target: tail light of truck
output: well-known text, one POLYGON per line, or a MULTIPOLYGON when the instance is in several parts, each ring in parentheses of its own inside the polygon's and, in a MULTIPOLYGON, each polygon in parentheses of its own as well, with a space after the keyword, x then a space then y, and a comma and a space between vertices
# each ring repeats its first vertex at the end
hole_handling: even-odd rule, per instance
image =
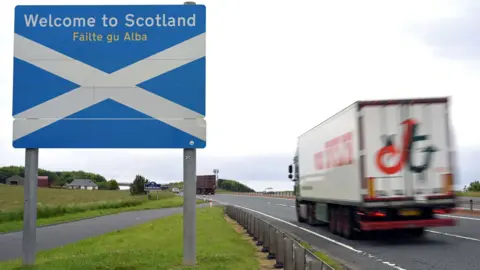
POLYGON ((385 217, 386 215, 386 213, 381 211, 369 211, 368 213, 367 211, 367 216, 376 217, 385 217))
POLYGON ((433 213, 436 214, 447 214, 452 212, 452 209, 450 208, 441 208, 437 209, 433 209, 433 213))
POLYGON ((453 175, 452 173, 448 173, 443 175, 444 185, 444 193, 449 194, 453 194, 453 175))
POLYGON ((372 217, 386 217, 386 213, 384 211, 378 210, 368 210, 370 211, 357 212, 358 215, 372 217))

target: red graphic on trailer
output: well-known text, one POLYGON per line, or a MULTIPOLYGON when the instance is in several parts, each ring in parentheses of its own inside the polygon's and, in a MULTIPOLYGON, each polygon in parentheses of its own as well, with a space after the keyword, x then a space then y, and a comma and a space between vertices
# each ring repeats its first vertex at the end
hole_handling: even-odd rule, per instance
POLYGON ((320 170, 343 166, 347 165, 352 164, 353 160, 353 136, 352 132, 347 132, 328 141, 324 144, 324 150, 318 152, 314 154, 314 166, 316 170, 320 170))
POLYGON ((393 142, 394 135, 388 135, 384 136, 385 140, 385 146, 378 151, 376 155, 376 164, 380 171, 386 174, 390 175, 398 173, 406 164, 410 170, 415 173, 420 173, 427 169, 430 165, 433 153, 438 150, 433 146, 429 146, 423 149, 425 156, 424 165, 414 166, 412 163, 412 147, 415 142, 423 141, 428 139, 428 135, 416 135, 419 125, 417 121, 413 119, 408 119, 403 121, 404 129, 401 146, 396 146, 393 142), (384 157, 388 155, 393 156, 400 156, 398 163, 388 166, 384 163, 384 157))

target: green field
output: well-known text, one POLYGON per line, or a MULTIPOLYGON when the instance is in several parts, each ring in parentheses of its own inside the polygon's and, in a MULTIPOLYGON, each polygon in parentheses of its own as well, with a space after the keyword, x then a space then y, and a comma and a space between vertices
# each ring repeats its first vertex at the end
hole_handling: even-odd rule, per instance
MULTIPOLYGON (((65 189, 43 188, 38 188, 38 202, 42 205, 78 204, 81 203, 95 203, 105 201, 132 200, 132 197, 128 191, 95 190, 77 190, 65 189)), ((19 209, 23 208, 24 188, 20 186, 0 185, 0 211, 6 211, 19 209)))
MULTIPOLYGON (((131 196, 128 191, 90 190, 74 190, 62 189, 38 188, 37 226, 47 225, 110 214, 114 214, 127 211, 154 209, 172 207, 178 207, 183 205, 183 197, 177 196, 170 192, 159 192, 159 200, 156 199, 156 193, 153 193, 150 199, 145 195, 131 196)), ((21 229, 23 225, 23 187, 19 186, 12 186, 0 185, 0 232, 7 232, 21 229)), ((203 202, 198 199, 197 203, 203 202)))
POLYGON ((0 270, 15 269, 62 270, 67 269, 72 270, 103 269, 133 270, 148 269, 209 269, 242 270, 259 269, 259 261, 255 259, 256 248, 243 238, 241 234, 236 232, 234 228, 224 220, 223 207, 197 208, 197 264, 195 268, 182 266, 183 247, 182 230, 183 226, 182 215, 174 215, 123 230, 110 233, 97 237, 89 238, 73 244, 37 253, 36 267, 22 268, 20 260, 0 263, 0 270))

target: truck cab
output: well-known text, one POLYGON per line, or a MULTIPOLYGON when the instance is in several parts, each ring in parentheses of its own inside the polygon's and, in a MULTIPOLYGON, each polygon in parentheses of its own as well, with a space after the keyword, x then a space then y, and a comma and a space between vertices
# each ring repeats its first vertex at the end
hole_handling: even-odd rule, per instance
POLYGON ((298 146, 294 154, 293 163, 288 166, 289 176, 288 176, 290 180, 294 182, 294 196, 298 197, 297 196, 299 185, 299 173, 298 150, 298 146))

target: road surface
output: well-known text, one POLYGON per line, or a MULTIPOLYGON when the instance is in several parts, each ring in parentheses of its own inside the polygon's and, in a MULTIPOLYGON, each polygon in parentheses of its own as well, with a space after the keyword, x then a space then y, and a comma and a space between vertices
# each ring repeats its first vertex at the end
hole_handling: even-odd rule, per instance
POLYGON ((363 269, 367 270, 380 269, 404 269, 413 270, 422 269, 437 270, 470 269, 480 269, 480 217, 456 216, 459 224, 454 227, 436 228, 429 230, 425 239, 417 239, 384 235, 380 238, 364 240, 351 241, 330 233, 327 226, 319 226, 313 227, 305 224, 301 224, 296 221, 295 209, 293 200, 277 198, 225 195, 217 194, 209 197, 221 203, 237 205, 253 210, 257 214, 263 216, 282 229, 287 230, 306 242, 332 256, 345 264, 351 269, 363 269))
MULTIPOLYGON (((101 235, 110 232, 126 228, 135 225, 144 223, 148 221, 168 216, 173 214, 182 213, 182 206, 175 208, 168 208, 152 210, 147 210, 128 212, 112 215, 98 217, 84 220, 37 228, 37 251, 49 249, 75 242, 90 237, 101 235)), ((22 256, 22 232, 14 232, 12 233, 0 234, 0 261, 14 259, 22 256)), ((197 205, 197 207, 207 206, 208 204, 197 205)))

